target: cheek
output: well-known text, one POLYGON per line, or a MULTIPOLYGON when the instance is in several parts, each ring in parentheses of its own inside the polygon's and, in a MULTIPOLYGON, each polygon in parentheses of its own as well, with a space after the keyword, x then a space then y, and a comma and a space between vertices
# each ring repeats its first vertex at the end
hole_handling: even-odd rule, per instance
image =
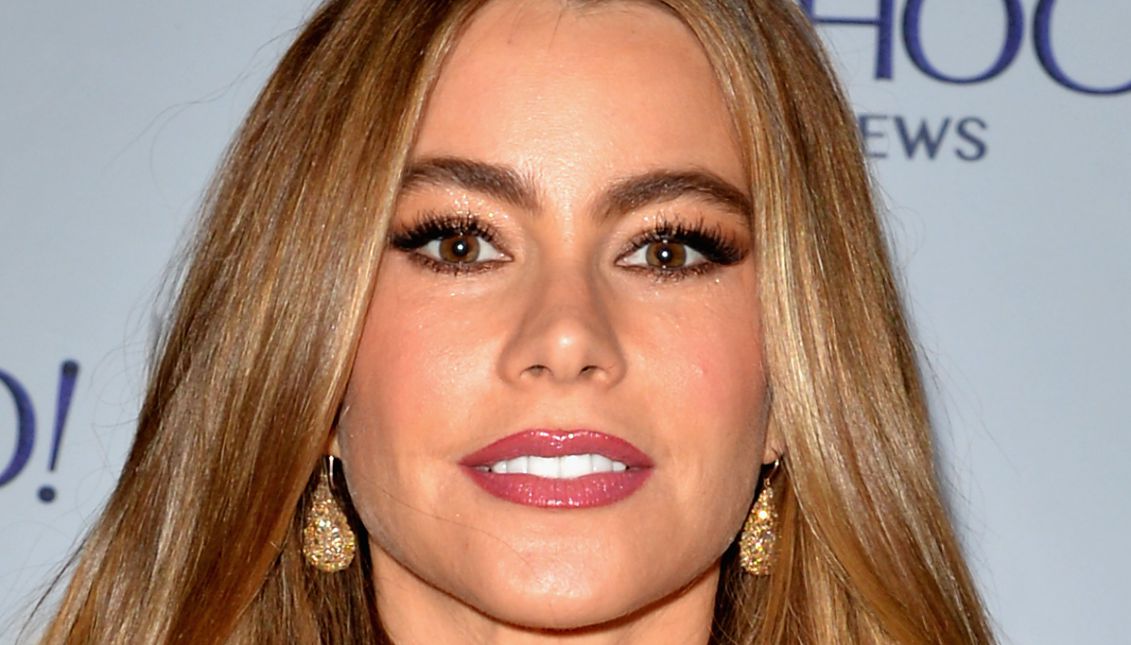
POLYGON ((736 416, 751 419, 758 409, 764 386, 761 364, 762 358, 760 346, 745 333, 735 334, 716 327, 713 334, 700 336, 688 342, 684 349, 691 362, 687 371, 694 380, 685 384, 697 408, 715 411, 729 417, 736 416))
POLYGON ((698 377, 696 383, 686 385, 695 405, 706 417, 714 419, 713 426, 720 436, 712 437, 714 445, 724 452, 722 459, 731 461, 731 467, 756 471, 760 463, 761 451, 765 438, 766 402, 766 381, 764 373, 762 336, 757 304, 752 297, 736 298, 730 300, 735 306, 704 308, 703 321, 698 321, 701 329, 711 329, 710 333, 688 334, 686 353, 696 359, 693 372, 698 377))
POLYGON ((475 390, 488 384, 489 372, 483 355, 490 351, 490 340, 494 335, 476 312, 454 308, 447 300, 429 289, 406 289, 414 283, 400 276, 402 268, 394 265, 384 270, 389 275, 378 282, 351 377, 349 398, 352 413, 364 409, 365 414, 353 417, 367 426, 377 425, 373 432, 395 442, 408 437, 399 436, 423 424, 423 417, 459 414, 459 408, 475 398, 475 390), (399 290, 388 285, 399 285, 399 290))
POLYGON ((648 387, 658 396, 672 397, 669 404, 700 416, 719 432, 731 432, 735 437, 758 435, 764 414, 765 384, 761 328, 757 312, 757 304, 751 296, 743 296, 744 290, 736 290, 736 298, 712 297, 708 303, 689 303, 672 316, 656 317, 647 336, 653 340, 638 350, 645 367, 642 371, 650 375, 648 387), (716 303, 721 301, 729 304, 725 307, 716 303))
POLYGON ((489 380, 484 361, 489 333, 471 312, 453 311, 444 297, 437 298, 435 290, 410 289, 414 282, 405 278, 396 263, 390 263, 378 281, 345 398, 346 410, 339 425, 339 440, 355 503, 371 532, 403 502, 418 507, 444 496, 446 480, 435 471, 438 457, 447 462, 461 451, 458 419, 465 418, 489 380))
POLYGON ((712 556, 721 552, 741 526, 753 494, 766 438, 766 382, 763 370, 762 336, 757 306, 752 289, 736 288, 728 290, 729 297, 714 295, 687 300, 664 316, 640 317, 636 352, 647 380, 642 385, 650 409, 663 410, 664 445, 671 471, 668 495, 683 512, 682 517, 674 516, 668 521, 687 523, 686 531, 702 538, 697 547, 712 556))

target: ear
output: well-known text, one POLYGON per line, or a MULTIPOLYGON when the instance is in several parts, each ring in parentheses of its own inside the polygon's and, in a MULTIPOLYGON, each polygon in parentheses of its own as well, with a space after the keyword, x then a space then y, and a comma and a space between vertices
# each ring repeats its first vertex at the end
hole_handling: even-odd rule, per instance
POLYGON ((323 454, 329 455, 341 459, 341 449, 339 440, 340 430, 344 417, 348 410, 348 406, 343 402, 340 403, 335 415, 323 449, 323 454))
POLYGON ((334 426, 330 431, 324 450, 324 453, 340 459, 341 457, 341 452, 338 437, 338 427, 334 426))
POLYGON ((764 445, 763 464, 768 465, 780 460, 785 456, 786 449, 784 439, 777 424, 771 423, 767 429, 764 445))

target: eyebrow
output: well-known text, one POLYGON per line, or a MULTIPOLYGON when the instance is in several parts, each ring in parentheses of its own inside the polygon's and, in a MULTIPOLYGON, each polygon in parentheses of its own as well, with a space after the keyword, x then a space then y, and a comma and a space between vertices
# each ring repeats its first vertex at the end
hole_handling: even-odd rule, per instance
MULTIPOLYGON (((598 220, 605 221, 649 205, 667 202, 690 196, 716 204, 747 220, 751 218, 752 208, 751 201, 741 190, 711 172, 697 169, 660 169, 616 180, 598 199, 595 211, 598 220)), ((427 158, 409 165, 401 183, 401 191, 411 191, 423 185, 454 186, 489 196, 530 212, 541 210, 539 192, 533 179, 509 167, 457 157, 427 158)))
POLYGON ((671 201, 689 196, 699 198, 722 207, 747 220, 751 218, 752 208, 750 200, 741 190, 714 174, 703 170, 657 170, 619 180, 599 199, 597 213, 601 219, 613 218, 649 205, 671 201))
POLYGON ((540 211, 540 200, 533 180, 508 167, 454 157, 428 158, 414 163, 406 169, 401 185, 401 192, 413 191, 423 185, 444 186, 455 186, 487 195, 528 211, 540 211))

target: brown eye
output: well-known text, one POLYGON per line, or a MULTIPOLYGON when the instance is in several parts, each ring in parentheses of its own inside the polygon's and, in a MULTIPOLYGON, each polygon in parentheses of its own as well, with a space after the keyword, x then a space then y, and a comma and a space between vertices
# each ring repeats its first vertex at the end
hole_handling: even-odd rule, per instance
POLYGON ((668 237, 664 236, 638 241, 635 249, 618 260, 619 265, 649 270, 653 272, 675 275, 711 263, 705 255, 693 245, 677 237, 668 237))
POLYGON ((466 234, 439 239, 438 254, 442 261, 455 264, 462 264, 473 263, 478 259, 480 252, 480 243, 478 237, 466 234))
POLYGON ((505 260, 505 256, 480 233, 452 229, 438 233, 426 242, 410 250, 444 266, 466 268, 471 265, 485 265, 489 263, 505 260))
POLYGON ((666 240, 661 240, 647 244, 645 252, 645 258, 648 265, 655 268, 668 269, 682 268, 687 263, 687 248, 683 243, 666 240))

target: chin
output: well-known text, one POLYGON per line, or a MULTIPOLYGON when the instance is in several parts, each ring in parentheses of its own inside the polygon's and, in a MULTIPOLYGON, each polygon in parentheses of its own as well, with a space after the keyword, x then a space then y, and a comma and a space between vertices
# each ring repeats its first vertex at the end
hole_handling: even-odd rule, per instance
POLYGON ((525 558, 513 552, 510 558, 495 561, 499 566, 477 581, 469 603, 481 612, 502 622, 528 630, 580 630, 616 622, 656 602, 678 590, 682 586, 679 581, 669 582, 643 571, 632 572, 607 566, 590 555, 579 553, 577 560, 536 556, 525 558))
POLYGON ((553 575, 547 575, 547 579, 529 586, 508 584, 495 593, 479 594, 480 606, 476 609, 502 622, 528 630, 578 630, 613 622, 639 609, 640 604, 629 590, 622 594, 591 588, 586 588, 579 584, 552 579, 553 575))

